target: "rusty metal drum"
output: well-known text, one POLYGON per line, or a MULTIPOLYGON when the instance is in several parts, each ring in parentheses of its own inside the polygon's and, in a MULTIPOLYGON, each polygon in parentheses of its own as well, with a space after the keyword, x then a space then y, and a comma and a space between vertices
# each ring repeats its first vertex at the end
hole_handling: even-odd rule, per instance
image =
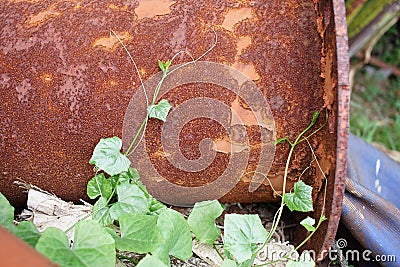
MULTIPOLYGON (((94 147, 101 137, 122 136, 125 150, 133 133, 129 132, 135 120, 136 96, 140 90, 140 81, 122 43, 134 58, 143 81, 151 80, 158 71, 157 60, 169 60, 180 51, 188 51, 195 59, 213 46, 211 50, 202 57, 202 61, 226 66, 245 79, 237 90, 227 90, 228 84, 219 85, 220 77, 208 82, 213 72, 208 73, 202 83, 190 82, 173 86, 161 96, 173 104, 172 112, 191 99, 198 97, 210 99, 210 103, 222 103, 236 112, 245 122, 239 130, 246 133, 248 137, 246 161, 234 162, 231 167, 240 166, 242 172, 254 175, 240 175, 233 187, 219 198, 224 202, 255 202, 279 200, 271 189, 282 190, 282 180, 289 149, 288 145, 270 146, 276 138, 287 137, 293 139, 308 125, 315 110, 323 114, 316 127, 322 126, 327 113, 327 124, 309 140, 320 166, 315 163, 307 141, 297 145, 289 171, 289 179, 286 190, 290 190, 299 176, 312 187, 316 216, 321 213, 322 202, 326 201, 325 212, 330 221, 315 234, 308 246, 320 252, 328 249, 333 240, 340 216, 345 177, 349 99, 347 42, 344 3, 338 0, 208 1, 169 0, 127 1, 122 0, 104 1, 38 1, 6 0, 0 7, 0 147, 2 158, 0 165, 1 192, 16 206, 23 207, 26 195, 13 183, 17 179, 21 179, 54 193, 66 200, 75 201, 85 197, 86 183, 93 175, 93 168, 88 162, 94 147), (249 99, 256 101, 264 99, 266 128, 246 117, 250 109, 240 92, 250 92, 253 85, 257 87, 260 95, 249 99), (263 182, 250 190, 252 182, 257 176, 258 167, 262 170, 263 182), (327 187, 326 199, 323 194, 325 183, 327 187), (264 141, 261 128, 268 136, 264 141)), ((186 121, 177 135, 178 142, 170 148, 180 150, 183 161, 201 159, 203 138, 214 142, 213 159, 205 168, 193 170, 173 165, 162 150, 162 121, 150 120, 145 133, 143 149, 160 178, 181 186, 196 187, 210 183, 219 178, 229 165, 233 152, 225 146, 229 137, 224 126, 212 119, 212 112, 193 103, 191 116, 199 110, 198 116, 186 121)), ((192 60, 187 54, 183 53, 175 58, 174 64, 181 64, 192 60)), ((206 73, 208 67, 202 63, 196 67, 206 73)), ((141 160, 136 158, 131 165, 140 168, 141 160)), ((230 71, 217 68, 218 74, 223 75, 230 71)), ((299 229, 297 238, 301 239, 306 233, 299 229)))

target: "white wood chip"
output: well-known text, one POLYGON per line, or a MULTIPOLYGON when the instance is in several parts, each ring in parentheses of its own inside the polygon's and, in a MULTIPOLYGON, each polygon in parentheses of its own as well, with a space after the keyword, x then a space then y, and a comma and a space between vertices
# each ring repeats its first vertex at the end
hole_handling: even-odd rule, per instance
MULTIPOLYGON (((57 227, 64 231, 85 217, 91 219, 90 214, 93 207, 89 204, 85 203, 85 205, 76 205, 72 203, 64 201, 49 193, 37 190, 34 188, 30 188, 28 192, 28 199, 27 206, 33 213, 33 222, 37 227, 40 232, 42 232, 49 227, 57 227)), ((71 241, 73 236, 73 231, 69 231, 67 235, 71 241)))
POLYGON ((193 242, 192 251, 200 258, 209 264, 213 267, 218 267, 222 264, 222 260, 212 245, 200 243, 198 240, 194 239, 193 242))

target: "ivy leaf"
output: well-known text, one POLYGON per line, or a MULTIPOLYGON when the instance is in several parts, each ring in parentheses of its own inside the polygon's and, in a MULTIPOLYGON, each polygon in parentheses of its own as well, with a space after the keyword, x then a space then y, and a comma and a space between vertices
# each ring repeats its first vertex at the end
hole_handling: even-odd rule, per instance
POLYGON ((157 226, 157 216, 139 214, 138 212, 134 214, 125 214, 120 216, 119 219, 121 234, 121 238, 117 244, 117 248, 120 250, 133 252, 137 253, 142 254, 154 251, 164 241, 162 236, 157 226))
POLYGON ((288 262, 286 263, 286 267, 314 267, 315 265, 315 263, 308 251, 305 250, 300 256, 298 261, 295 261, 289 258, 288 262))
POLYGON ((245 262, 247 260, 251 259, 252 255, 258 248, 258 244, 265 242, 267 236, 267 232, 263 226, 260 219, 258 215, 252 214, 225 214, 224 231, 224 248, 233 256, 234 256, 239 263, 245 262))
POLYGON ((89 181, 87 185, 87 195, 88 195, 90 199, 94 199, 98 197, 99 196, 104 197, 108 199, 111 195, 113 190, 112 186, 111 181, 105 177, 103 173, 102 173, 95 176, 90 180, 89 181))
POLYGON ((151 198, 150 202, 149 213, 153 215, 159 215, 161 211, 167 209, 167 208, 164 204, 153 198, 151 198))
POLYGON ((154 266, 161 267, 166 267, 169 265, 167 265, 161 261, 161 260, 156 257, 149 254, 148 254, 138 263, 137 267, 156 267, 154 266))
POLYGON ((110 214, 112 219, 117 220, 120 215, 135 212, 146 214, 158 215, 162 211, 160 210, 166 209, 166 206, 149 195, 145 187, 138 180, 136 184, 131 184, 126 182, 117 186, 118 201, 110 208, 110 214))
POLYGON ((169 209, 164 209, 160 214, 157 223, 157 225, 164 238, 165 242, 158 247, 152 254, 158 258, 163 262, 169 266, 170 264, 170 260, 169 255, 173 256, 180 259, 184 261, 188 260, 192 255, 192 240, 190 230, 188 224, 182 215, 176 211, 169 209))
POLYGON ((94 267, 100 266, 109 267, 114 267, 116 258, 115 247, 113 238, 107 233, 105 229, 96 222, 91 220, 82 221, 77 224, 75 230, 73 247, 71 251, 69 244, 69 241, 65 233, 60 229, 52 227, 47 228, 42 234, 35 248, 41 253, 62 267, 77 267, 75 266, 94 267))
POLYGON ((14 207, 11 206, 11 205, 5 196, 0 192, 0 225, 2 225, 2 226, 10 231, 13 231, 14 227, 13 218, 14 220, 14 207))
POLYGON ((170 104, 166 99, 162 99, 158 104, 154 105, 155 104, 150 105, 147 109, 148 114, 150 118, 155 118, 161 120, 165 122, 167 117, 168 113, 172 106, 170 104))
POLYGON ((138 180, 139 182, 140 177, 139 172, 138 173, 137 169, 131 167, 127 170, 129 171, 120 175, 126 174, 130 179, 132 181, 136 183, 138 180))
POLYGON ((158 64, 163 73, 166 74, 168 70, 168 69, 172 62, 171 61, 167 61, 164 63, 160 60, 158 60, 158 64))
POLYGON ((319 111, 315 111, 313 114, 312 120, 310 124, 312 126, 315 124, 320 114, 320 113, 319 111))
POLYGON ((130 164, 130 160, 123 154, 120 151, 122 147, 122 142, 120 138, 116 137, 110 137, 112 138, 101 139, 95 148, 92 156, 88 163, 93 164, 111 176, 124 172, 128 171, 130 164))
POLYGON ((296 210, 297 211, 304 212, 313 211, 312 194, 311 196, 312 191, 312 187, 306 184, 302 181, 300 180, 294 184, 294 188, 293 193, 286 193, 284 196, 284 201, 288 208, 292 211, 296 210))
POLYGON ((93 216, 92 214, 93 220, 94 220, 98 221, 100 224, 105 225, 109 225, 113 223, 113 219, 110 214, 110 208, 106 205, 107 201, 107 199, 103 197, 100 197, 93 207, 93 216))
POLYGON ((123 203, 129 205, 133 208, 133 210, 139 213, 147 213, 149 210, 149 203, 148 198, 147 198, 145 193, 141 190, 139 186, 135 184, 124 183, 117 186, 118 202, 123 203))
POLYGON ((219 217, 222 213, 223 209, 221 205, 216 199, 212 201, 205 201, 196 203, 193 209, 188 218, 188 223, 191 229, 198 240, 203 243, 211 244, 220 236, 221 232, 216 226, 215 219, 219 217))
POLYGON ((229 259, 225 259, 222 263, 220 267, 237 267, 237 263, 236 265, 235 261, 229 259))
POLYGON ((114 188, 118 185, 116 184, 118 184, 134 182, 136 183, 139 179, 140 178, 139 174, 137 170, 131 167, 129 167, 128 171, 124 172, 121 173, 110 177, 109 179, 113 189, 114 188))
POLYGON ((312 232, 316 230, 314 226, 313 226, 315 223, 315 219, 312 218, 308 216, 300 222, 301 225, 307 229, 307 230, 312 232))
POLYGON ((13 232, 16 235, 21 239, 30 245, 34 247, 35 247, 41 235, 37 228, 36 227, 32 222, 28 221, 21 221, 17 226, 13 232))

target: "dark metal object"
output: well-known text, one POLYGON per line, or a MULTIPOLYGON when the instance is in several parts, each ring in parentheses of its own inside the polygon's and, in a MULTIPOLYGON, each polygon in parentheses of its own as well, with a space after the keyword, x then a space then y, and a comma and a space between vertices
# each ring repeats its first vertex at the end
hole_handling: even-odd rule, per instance
MULTIPOLYGON (((64 199, 75 201, 85 196, 85 185, 93 174, 91 166, 87 163, 95 145, 101 137, 121 136, 124 113, 139 81, 132 68, 125 52, 115 38, 110 37, 109 29, 115 30, 136 60, 144 81, 157 71, 157 59, 168 60, 179 50, 188 49, 195 57, 202 54, 213 42, 214 36, 208 25, 213 25, 218 37, 218 45, 203 59, 234 66, 252 78, 268 100, 275 120, 278 138, 286 136, 293 140, 308 124, 315 110, 329 113, 328 125, 309 140, 327 177, 326 215, 328 220, 307 245, 319 254, 328 249, 334 238, 341 212, 345 178, 349 100, 347 42, 344 1, 315 0, 253 1, 236 5, 217 1, 177 1, 173 3, 148 6, 132 1, 117 1, 89 1, 84 4, 70 1, 43 1, 37 2, 9 1, 0 5, 0 100, 0 147, 3 155, 0 164, 1 191, 15 205, 21 207, 25 202, 25 196, 13 183, 14 179, 21 178, 55 194, 64 199)), ((267 183, 253 193, 248 192, 249 180, 244 179, 221 200, 228 202, 278 201, 267 183)), ((288 191, 299 176, 310 164, 313 157, 304 141, 296 148, 289 174, 288 191)), ((302 179, 314 187, 315 211, 312 216, 316 218, 321 212, 325 179, 314 162, 302 179)), ((200 121, 185 134, 194 133, 194 141, 182 145, 187 154, 196 157, 198 141, 206 132, 218 137, 218 128, 200 121)), ((275 184, 280 184, 289 147, 281 144, 276 151, 275 158, 268 176, 275 184)), ((197 94, 192 86, 188 90, 179 89, 166 97, 172 102, 178 103, 197 94)), ((206 96, 229 101, 233 96, 219 93, 211 85, 205 85, 201 92, 206 96)), ((157 140, 160 123, 152 120, 146 133, 149 140, 157 140)), ((258 164, 256 148, 249 153, 253 159, 246 168, 250 171, 258 164)), ((225 167, 224 154, 212 167, 217 170, 225 167)), ((303 239, 306 233, 299 229, 296 239, 303 239)), ((176 179, 167 169, 166 176, 172 180, 176 179)), ((158 150, 149 142, 148 151, 158 150)), ((189 60, 182 57, 175 64, 189 60)), ((195 175, 187 181, 197 181, 195 175)), ((209 169, 210 179, 214 173, 209 169)), ((324 122, 321 118, 317 126, 324 122)))
POLYGON ((342 222, 364 249, 364 257, 359 257, 359 261, 366 261, 375 257, 382 266, 397 266, 396 261, 400 256, 400 241, 398 237, 400 236, 400 199, 397 190, 400 185, 399 175, 400 171, 400 165, 385 154, 363 140, 350 134, 349 143, 348 164, 346 184, 346 191, 343 204, 342 222), (386 257, 384 261, 381 257, 386 257))

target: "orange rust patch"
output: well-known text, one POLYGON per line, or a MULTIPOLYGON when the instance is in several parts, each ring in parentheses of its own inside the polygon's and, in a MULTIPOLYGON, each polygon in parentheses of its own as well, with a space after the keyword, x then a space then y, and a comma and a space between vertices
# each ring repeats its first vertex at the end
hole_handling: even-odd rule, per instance
MULTIPOLYGON (((118 38, 112 34, 111 33, 109 37, 103 37, 96 39, 93 45, 93 47, 100 46, 111 50, 115 49, 119 42, 118 38)), ((117 33, 118 36, 121 41, 124 41, 132 39, 132 37, 128 32, 125 32, 121 33, 117 33)))
POLYGON ((122 11, 126 11, 128 10, 128 6, 127 5, 121 6, 123 7, 119 6, 118 6, 114 4, 110 4, 109 7, 111 9, 122 11))
POLYGON ((237 116, 232 116, 232 120, 230 124, 233 125, 237 124, 242 125, 250 126, 253 125, 259 125, 259 123, 257 119, 252 111, 244 108, 240 105, 239 98, 236 98, 232 103, 231 107, 237 116), (234 119, 236 118, 240 118, 240 120, 236 121, 234 119))
POLYGON ((252 44, 251 37, 249 36, 242 36, 244 37, 240 37, 237 44, 237 54, 239 55, 243 53, 241 52, 252 44))
POLYGON ((175 3, 175 1, 167 0, 140 0, 139 2, 139 6, 135 9, 135 13, 137 14, 139 20, 147 17, 148 18, 152 18, 159 15, 165 15, 171 12, 171 8, 170 10, 171 5, 175 3))
POLYGON ((248 147, 242 144, 238 144, 231 142, 229 138, 227 137, 224 138, 220 140, 216 140, 214 143, 214 145, 213 149, 218 152, 227 153, 225 154, 232 153, 239 153, 243 151, 243 150, 247 148, 248 147))
POLYGON ((240 62, 240 56, 245 49, 252 45, 251 37, 249 36, 238 37, 237 48, 237 53, 235 57, 235 63, 231 66, 234 68, 240 71, 246 75, 249 79, 253 80, 257 80, 261 77, 257 74, 254 64, 248 64, 240 62))
POLYGON ((43 75, 42 74, 42 78, 45 82, 49 82, 52 81, 53 77, 52 79, 52 74, 48 73, 47 73, 43 75))
POLYGON ((249 79, 254 80, 258 80, 260 77, 257 73, 255 68, 254 65, 250 64, 246 64, 238 62, 236 62, 231 66, 245 74, 249 79))
POLYGON ((55 9, 55 5, 53 3, 47 10, 43 11, 40 12, 35 15, 31 16, 27 22, 29 25, 30 26, 36 25, 45 21, 51 18, 59 16, 61 13, 56 11, 55 9))
POLYGON ((228 11, 222 24, 223 25, 221 26, 229 31, 233 31, 234 25, 239 22, 245 19, 248 19, 253 18, 252 9, 250 8, 242 8, 240 9, 232 9, 228 11))
POLYGON ((322 63, 324 67, 324 72, 321 73, 321 75, 324 79, 324 94, 323 99, 324 97, 325 106, 330 110, 334 109, 333 108, 333 104, 336 98, 334 91, 335 87, 336 89, 336 85, 333 81, 331 77, 332 75, 332 71, 333 57, 332 52, 328 52, 324 58, 321 58, 322 63))

